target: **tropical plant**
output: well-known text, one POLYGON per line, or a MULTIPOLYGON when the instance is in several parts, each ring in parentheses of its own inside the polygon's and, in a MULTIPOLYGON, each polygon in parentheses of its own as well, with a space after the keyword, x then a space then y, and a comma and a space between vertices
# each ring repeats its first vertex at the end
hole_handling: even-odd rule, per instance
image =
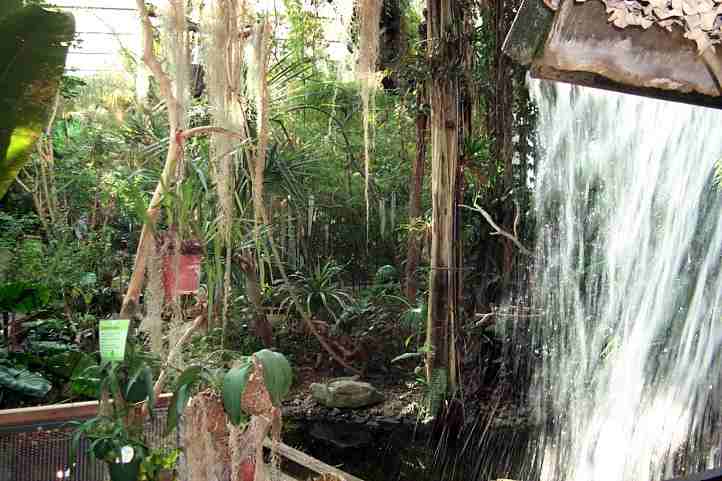
POLYGON ((107 462, 112 481, 125 480, 132 481, 137 479, 141 463, 149 451, 143 430, 142 418, 137 409, 142 402, 151 413, 155 402, 153 387, 154 371, 157 363, 154 355, 144 352, 132 342, 128 342, 124 360, 120 362, 104 361, 97 365, 91 365, 84 370, 83 375, 90 379, 98 379, 98 397, 100 403, 98 415, 85 421, 78 421, 69 423, 74 429, 72 447, 72 457, 76 456, 83 438, 89 442, 86 449, 92 457, 107 462))
POLYGON ((176 466, 178 460, 181 453, 180 449, 154 448, 150 450, 141 463, 138 481, 174 481, 176 478, 173 472, 176 466))
POLYGON ((262 382, 268 393, 271 404, 276 407, 280 407, 280 403, 287 394, 292 384, 292 371, 289 363, 283 354, 264 349, 249 356, 243 357, 236 361, 235 366, 227 370, 215 369, 200 365, 192 365, 182 372, 178 378, 168 410, 167 421, 167 430, 172 431, 176 426, 191 396, 193 389, 200 384, 222 394, 224 408, 231 422, 236 425, 247 419, 247 415, 254 415, 253 409, 248 410, 243 404, 243 400, 254 372, 258 380, 262 375, 262 382), (258 372, 259 366, 263 374, 258 372))
POLYGON ((75 34, 74 19, 71 15, 45 9, 36 5, 23 6, 23 0, 8 0, 0 8, 0 83, 3 87, 3 94, 0 100, 0 110, 5 113, 0 120, 0 199, 4 196, 7 190, 28 158, 28 153, 46 125, 48 116, 54 104, 64 67, 68 47, 75 34))
POLYGON ((285 285, 281 288, 286 291, 287 297, 282 303, 283 308, 294 304, 294 294, 304 302, 306 310, 313 316, 331 318, 338 322, 338 313, 347 307, 353 300, 352 296, 342 287, 339 277, 343 270, 343 266, 338 265, 334 260, 329 260, 324 263, 318 263, 313 270, 308 273, 297 272, 289 275, 290 285, 285 285))

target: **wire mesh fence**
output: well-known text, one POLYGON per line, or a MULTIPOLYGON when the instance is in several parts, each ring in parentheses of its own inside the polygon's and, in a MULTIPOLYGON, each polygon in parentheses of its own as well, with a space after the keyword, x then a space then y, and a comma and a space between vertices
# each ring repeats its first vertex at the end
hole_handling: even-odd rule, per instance
MULTIPOLYGON (((0 481, 104 481, 108 479, 107 468, 103 463, 94 459, 85 453, 86 441, 82 441, 75 463, 71 466, 72 429, 66 423, 72 419, 47 423, 29 422, 13 426, 0 426, 0 481)), ((176 435, 164 437, 163 433, 166 420, 166 409, 156 409, 154 417, 146 422, 145 428, 148 444, 152 447, 174 448, 178 446, 176 435)))

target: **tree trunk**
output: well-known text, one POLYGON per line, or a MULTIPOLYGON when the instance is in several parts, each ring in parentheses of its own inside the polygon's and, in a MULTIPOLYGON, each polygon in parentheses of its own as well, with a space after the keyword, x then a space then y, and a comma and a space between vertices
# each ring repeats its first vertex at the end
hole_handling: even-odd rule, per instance
POLYGON ((254 254, 249 252, 248 255, 238 255, 239 266, 245 277, 246 294, 248 299, 253 306, 255 313, 252 328, 255 334, 263 343, 265 347, 271 347, 273 344, 273 338, 272 327, 267 317, 264 309, 262 296, 254 254))
MULTIPOLYGON (((161 201, 165 193, 175 182, 176 176, 176 167, 182 152, 182 143, 180 119, 181 115, 180 104, 175 94, 169 77, 162 67, 154 53, 152 27, 145 4, 143 0, 136 0, 144 31, 143 39, 144 43, 144 50, 143 59, 158 82, 161 93, 166 102, 168 114, 170 135, 167 155, 160 181, 157 185, 147 211, 147 217, 142 228, 138 245, 132 273, 121 308, 120 317, 125 318, 135 314, 138 306, 138 302, 143 285, 149 247, 155 224, 160 213, 161 201)), ((184 7, 172 9, 176 16, 185 22, 184 7)))
POLYGON ((432 411, 439 406, 433 404, 439 398, 455 392, 457 379, 456 372, 455 332, 458 324, 458 241, 457 193, 460 168, 460 147, 464 145, 466 112, 463 107, 467 73, 469 65, 467 21, 463 3, 444 0, 427 0, 428 24, 428 47, 431 72, 430 98, 431 110, 432 220, 431 271, 427 326, 427 375, 429 380, 432 411))
MULTIPOLYGON (((416 127, 416 155, 412 170, 412 178, 408 212, 409 224, 414 225, 421 215, 421 198, 427 152, 428 116, 426 111, 427 101, 426 86, 422 83, 418 88, 416 98, 417 102, 416 127)), ((406 272, 406 296, 409 303, 415 305, 418 286, 416 275, 420 257, 420 246, 423 233, 410 230, 408 237, 406 272)))
MULTIPOLYGON (((497 195, 501 197, 508 195, 513 188, 513 144, 512 140, 513 130, 513 107, 514 89, 511 70, 512 66, 510 60, 502 51, 502 46, 513 17, 509 11, 513 6, 506 3, 510 0, 495 0, 491 5, 491 17, 494 30, 494 39, 495 45, 493 65, 493 73, 494 83, 491 107, 492 119, 488 125, 493 126, 493 155, 504 174, 497 195)), ((502 269, 502 289, 508 288, 510 283, 513 269, 514 247, 511 241, 505 238, 501 241, 503 246, 502 269)), ((513 233, 514 207, 510 200, 502 205, 500 216, 502 228, 508 232, 513 233)))

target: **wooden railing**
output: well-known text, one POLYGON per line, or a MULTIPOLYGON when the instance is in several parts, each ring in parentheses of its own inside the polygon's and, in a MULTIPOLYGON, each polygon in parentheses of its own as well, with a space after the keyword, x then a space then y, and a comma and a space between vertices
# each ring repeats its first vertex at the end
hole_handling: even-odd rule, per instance
MULTIPOLYGON (((0 428, 6 428, 28 426, 33 426, 51 424, 61 424, 69 421, 86 419, 96 415, 98 408, 98 401, 88 401, 86 402, 81 402, 23 408, 0 410, 0 428)), ((158 399, 156 405, 161 408, 166 408, 172 394, 162 394, 158 399)))
MULTIPOLYGON (((69 421, 86 419, 97 415, 98 401, 90 401, 65 404, 3 410, 0 410, 0 440, 2 441, 3 432, 10 433, 21 431, 30 432, 38 432, 44 429, 61 429, 69 421)), ((330 473, 345 481, 363 481, 363 480, 325 463, 283 443, 278 443, 275 447, 279 455, 301 466, 314 473, 321 474, 330 473)), ((167 407, 172 394, 162 394, 157 401, 157 406, 162 409, 167 407)), ((281 473, 281 481, 298 481, 286 474, 281 473)), ((58 458, 59 465, 63 465, 64 453, 56 453, 58 458)), ((19 480, 26 479, 22 473, 11 473, 19 480)), ((273 446, 271 441, 267 439, 263 446, 269 449, 273 446)), ((35 480, 36 476, 27 476, 28 480, 35 480)), ((2 454, 2 443, 0 443, 0 454, 2 454)), ((0 471, 0 479, 4 479, 2 473, 0 471)), ((39 460, 31 460, 35 463, 39 460)))

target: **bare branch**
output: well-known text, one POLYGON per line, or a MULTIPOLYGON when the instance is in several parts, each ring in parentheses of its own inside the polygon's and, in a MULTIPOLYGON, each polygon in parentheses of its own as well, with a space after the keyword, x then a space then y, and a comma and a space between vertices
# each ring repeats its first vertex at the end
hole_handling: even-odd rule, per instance
POLYGON ((156 399, 160 395, 165 383, 166 378, 169 373, 173 362, 184 345, 200 327, 204 325, 206 321, 205 315, 199 315, 186 330, 171 349, 157 380, 154 386, 154 394, 156 399))
POLYGON ((169 143, 164 168, 147 210, 147 217, 142 228, 135 258, 132 274, 123 301, 120 315, 125 318, 130 313, 132 306, 136 305, 142 288, 145 272, 147 257, 153 229, 160 210, 161 200, 168 186, 172 185, 176 177, 176 166, 181 155, 183 147, 182 140, 179 135, 179 103, 173 92, 170 78, 161 65, 153 50, 153 29, 144 0, 136 0, 143 27, 143 60, 158 82, 161 94, 166 103, 169 123, 169 143))
POLYGON ((516 236, 504 230, 497 224, 494 221, 490 214, 476 203, 474 206, 462 205, 465 208, 480 213, 494 230, 495 232, 491 235, 500 235, 512 241, 522 253, 528 256, 533 256, 533 252, 527 248, 520 242, 516 236))
POLYGON ((241 133, 220 127, 216 126, 200 126, 184 130, 179 134, 179 138, 184 140, 198 135, 219 134, 239 139, 243 143, 247 142, 247 140, 241 133))
POLYGON ((174 114, 177 101, 172 91, 172 84, 169 76, 163 69, 161 64, 153 51, 153 27, 144 0, 136 0, 136 4, 139 12, 143 28, 143 60, 158 82, 161 93, 168 107, 169 115, 175 116, 174 114))

